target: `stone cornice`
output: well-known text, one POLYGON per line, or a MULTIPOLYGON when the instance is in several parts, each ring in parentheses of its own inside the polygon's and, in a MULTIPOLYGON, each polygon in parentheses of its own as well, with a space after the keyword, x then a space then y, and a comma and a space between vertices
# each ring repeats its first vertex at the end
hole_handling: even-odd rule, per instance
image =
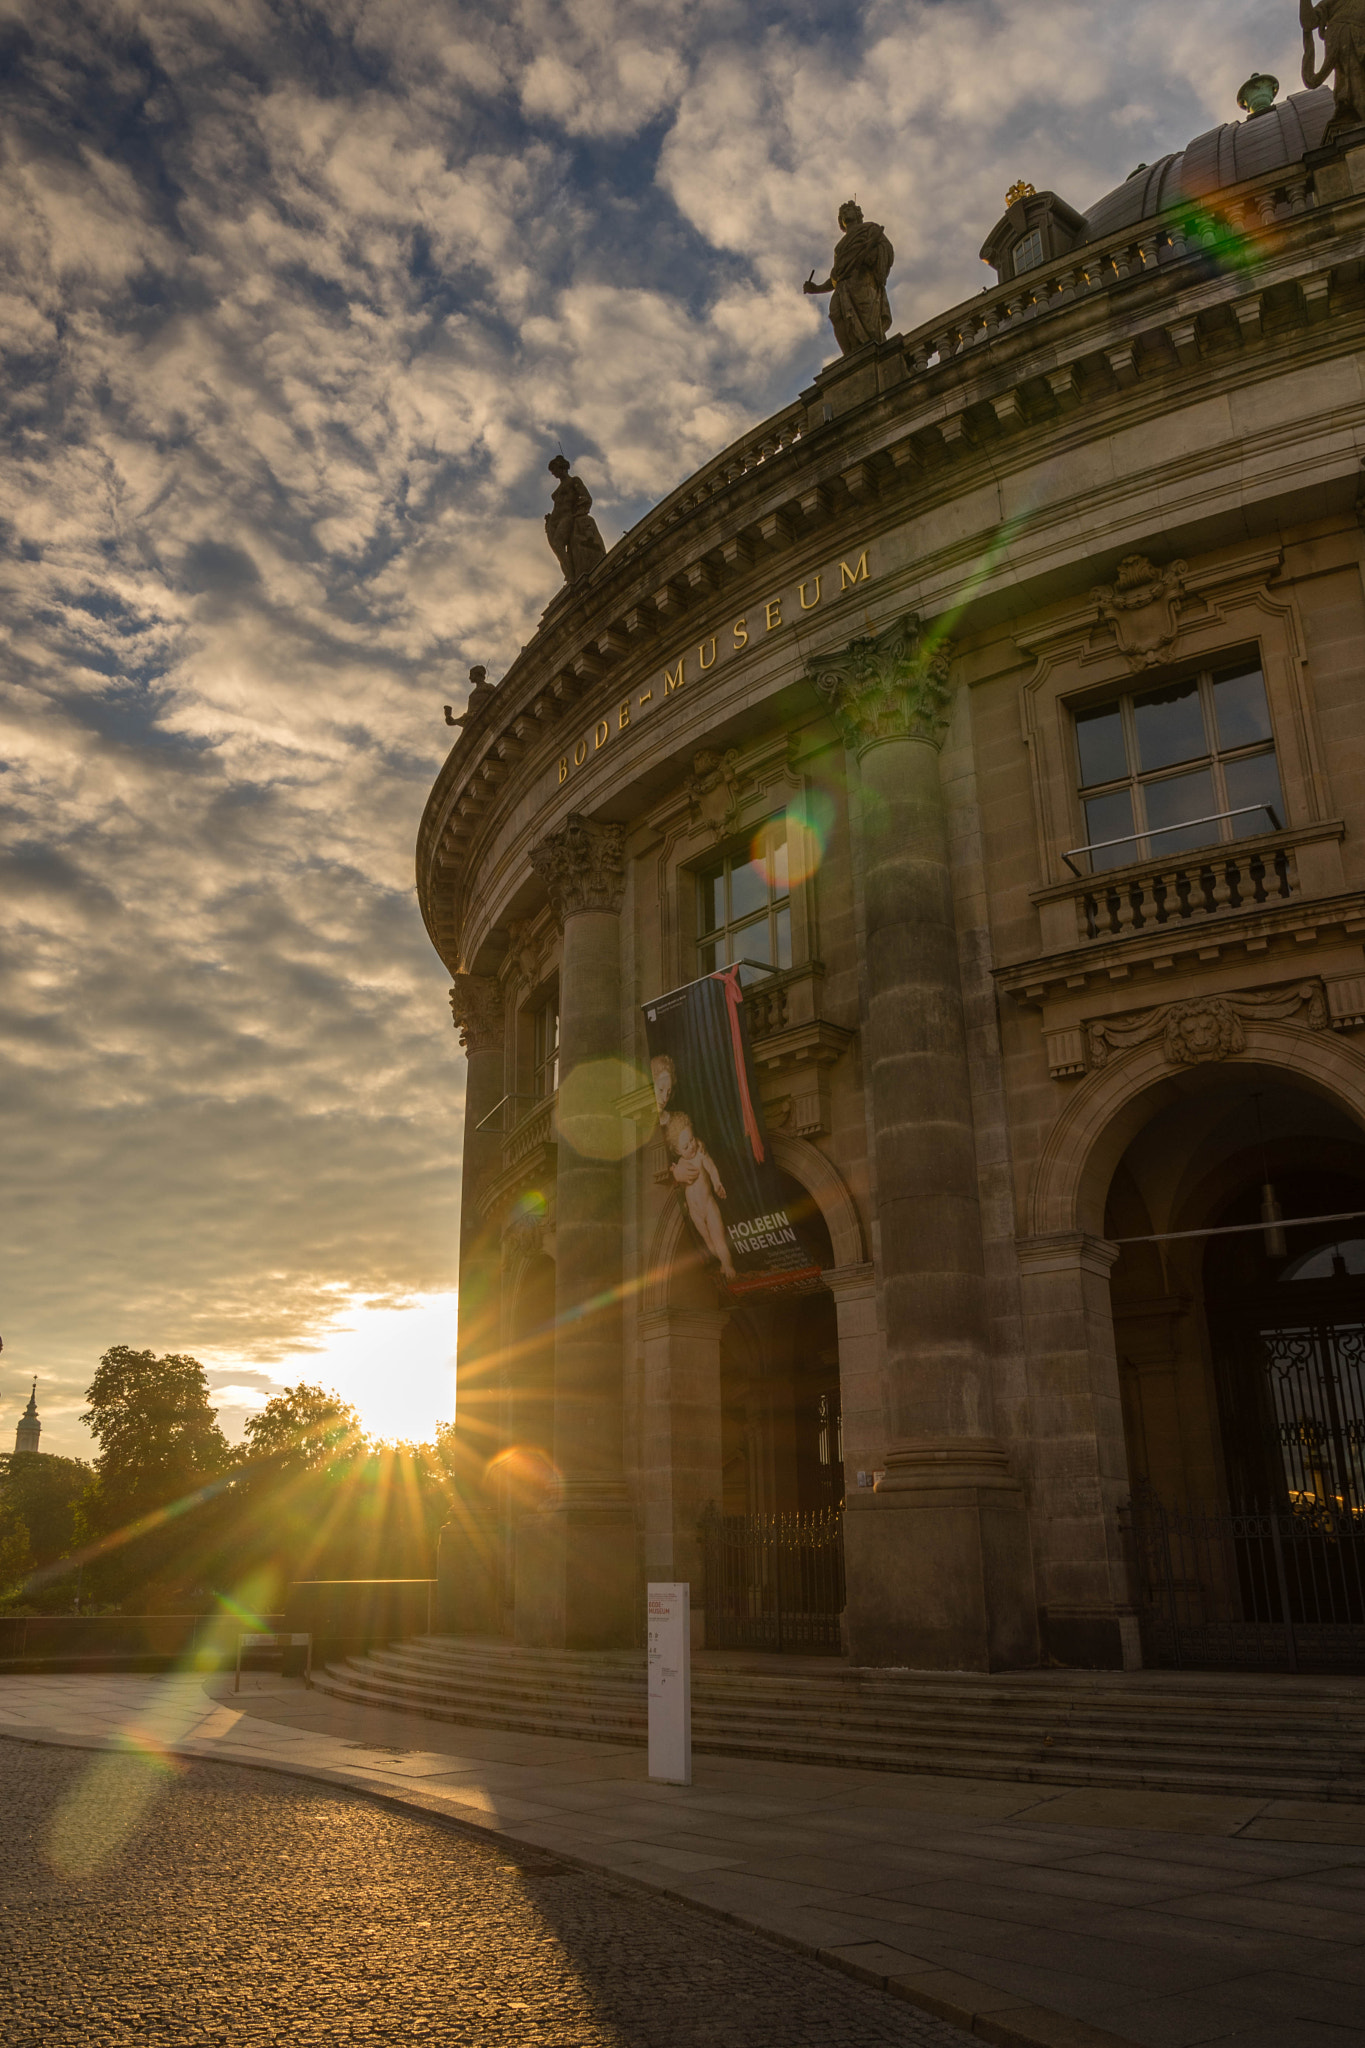
MULTIPOLYGON (((1273 218, 1285 172, 1218 195, 1218 207, 1259 219, 1257 272, 1210 278, 1201 253, 1162 243, 1162 217, 1076 254, 1095 272, 1082 283, 1042 273, 997 288, 910 335, 891 339, 854 374, 854 358, 823 373, 803 407, 789 407, 685 482, 618 544, 582 588, 551 605, 540 629, 452 751, 433 790, 418 847, 419 894, 430 933, 449 962, 458 955, 459 902, 438 876, 465 868, 488 827, 557 744, 565 711, 629 687, 702 618, 717 589, 737 608, 824 543, 830 520, 850 550, 889 523, 963 491, 969 468, 1026 468, 1052 449, 1108 431, 1110 414, 1130 426, 1169 407, 1173 380, 1212 392, 1338 353, 1364 320, 1346 299, 1332 303, 1331 272, 1365 255, 1365 198, 1273 218), (936 334, 955 338, 944 356, 926 347, 936 334), (1279 286, 1269 333, 1261 310, 1279 286), (1026 303, 1025 284, 1043 296, 1026 303)), ((980 559, 980 536, 962 536, 963 559, 980 559)), ((1027 559, 1015 549, 1016 584, 1027 559)))
POLYGON ((625 880, 625 827, 619 823, 601 823, 571 812, 563 828, 550 834, 530 851, 530 864, 545 883, 553 910, 561 924, 576 914, 593 911, 619 913, 623 903, 625 880))

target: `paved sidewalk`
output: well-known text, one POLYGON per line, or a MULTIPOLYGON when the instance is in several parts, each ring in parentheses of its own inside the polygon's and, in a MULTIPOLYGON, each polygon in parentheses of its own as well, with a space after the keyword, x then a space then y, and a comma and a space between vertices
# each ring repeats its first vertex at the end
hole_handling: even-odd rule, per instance
POLYGON ((227 1679, 0 1676, 0 1735, 92 1747, 134 1747, 221 1758, 365 1789, 429 1814, 490 1830, 650 1885, 815 1954, 1009 2048, 1096 2048, 1117 2041, 1162 2048, 1221 2042, 1248 2048, 1365 2048, 1365 1809, 1346 1805, 1111 1790, 1054 1791, 984 1780, 916 1777, 700 1756, 689 1790, 649 1784, 642 1750, 458 1727, 324 1699, 296 1682, 251 1675, 236 1698, 227 1679))

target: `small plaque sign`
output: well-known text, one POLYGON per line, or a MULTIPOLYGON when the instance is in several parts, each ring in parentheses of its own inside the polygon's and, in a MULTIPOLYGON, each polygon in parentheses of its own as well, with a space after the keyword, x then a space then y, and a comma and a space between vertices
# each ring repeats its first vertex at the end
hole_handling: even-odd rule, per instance
POLYGON ((647 1586, 648 1689, 648 1774, 651 1781, 691 1785, 690 1586, 686 1583, 655 1583, 647 1586))

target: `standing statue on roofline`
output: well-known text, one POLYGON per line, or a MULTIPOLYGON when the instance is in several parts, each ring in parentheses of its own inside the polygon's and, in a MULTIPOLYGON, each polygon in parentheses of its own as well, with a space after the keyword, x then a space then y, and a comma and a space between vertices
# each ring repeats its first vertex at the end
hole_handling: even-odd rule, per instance
POLYGON ((828 314, 842 354, 849 355, 872 343, 884 341, 890 327, 891 315, 885 287, 895 254, 882 225, 865 221, 857 201, 849 201, 839 208, 838 220, 842 233, 834 254, 830 276, 822 283, 816 283, 813 269, 802 288, 807 295, 833 293, 828 314))
POLYGON ((1365 123, 1365 0, 1300 0, 1300 20, 1304 41, 1302 76, 1305 87, 1311 90, 1321 86, 1331 75, 1336 109, 1324 137, 1365 123), (1320 68, 1316 63, 1315 30, 1323 36, 1324 54, 1320 68))
POLYGON ((585 484, 571 474, 569 461, 560 452, 547 466, 558 482, 552 496, 552 509, 545 517, 546 538, 560 565, 567 583, 571 586, 587 576, 606 555, 606 548, 591 512, 592 498, 585 484))

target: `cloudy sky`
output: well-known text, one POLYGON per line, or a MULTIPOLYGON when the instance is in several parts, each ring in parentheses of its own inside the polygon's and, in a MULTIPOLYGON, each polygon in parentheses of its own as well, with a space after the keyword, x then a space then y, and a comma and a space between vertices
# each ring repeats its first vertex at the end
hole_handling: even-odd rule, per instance
POLYGON ((463 1062, 411 886, 414 831, 471 662, 501 674, 558 584, 540 523, 557 438, 590 484, 609 543, 694 466, 789 399, 832 352, 822 304, 801 297, 800 279, 827 266, 838 202, 854 191, 896 244, 892 312, 907 327, 980 290, 979 245, 1019 175, 1084 206, 1134 168, 1224 118, 1253 67, 1298 84, 1294 0, 880 0, 839 6, 818 0, 143 0, 0 0, 3 670, 0 1079, 3 1098, 0 1442, 38 1372, 46 1449, 84 1451, 80 1393, 110 1343, 193 1351, 208 1367, 230 1435, 273 1386, 304 1376, 339 1386, 380 1432, 423 1435, 450 1409, 463 1062))

